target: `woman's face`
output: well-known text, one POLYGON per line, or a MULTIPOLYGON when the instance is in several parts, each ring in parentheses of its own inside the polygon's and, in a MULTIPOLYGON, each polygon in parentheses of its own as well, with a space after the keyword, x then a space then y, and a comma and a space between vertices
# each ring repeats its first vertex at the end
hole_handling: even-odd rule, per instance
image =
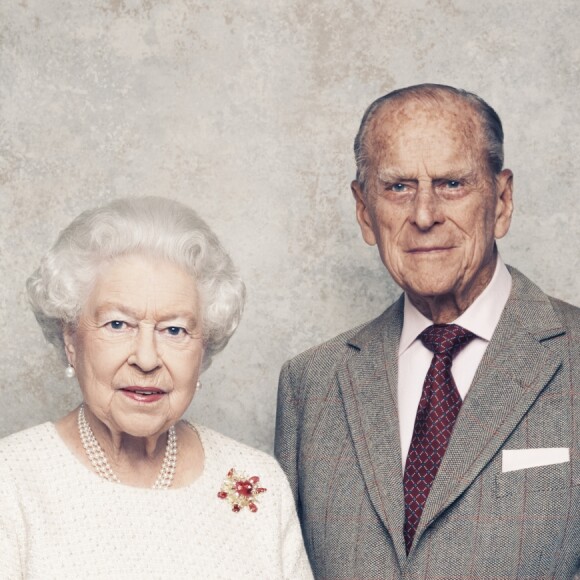
POLYGON ((65 331, 65 343, 69 360, 74 367, 85 401, 91 412, 113 432, 124 433, 137 437, 149 437, 161 434, 180 419, 193 398, 203 356, 203 346, 199 298, 195 282, 189 274, 173 263, 136 254, 117 258, 102 267, 81 313, 77 328, 65 331))

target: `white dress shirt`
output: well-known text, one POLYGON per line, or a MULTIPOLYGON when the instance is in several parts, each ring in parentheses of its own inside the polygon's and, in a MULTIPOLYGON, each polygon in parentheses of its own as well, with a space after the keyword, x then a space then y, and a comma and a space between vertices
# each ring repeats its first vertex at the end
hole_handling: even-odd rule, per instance
MULTIPOLYGON (((453 358, 452 374, 462 400, 465 398, 488 344, 491 339, 511 291, 511 276, 498 254, 495 272, 489 284, 465 312, 453 322, 474 333, 476 337, 453 358)), ((418 311, 405 294, 404 305, 404 321, 400 341, 398 357, 398 411, 403 470, 412 438, 415 419, 424 381, 433 356, 432 352, 424 346, 418 337, 420 333, 434 323, 418 311)))

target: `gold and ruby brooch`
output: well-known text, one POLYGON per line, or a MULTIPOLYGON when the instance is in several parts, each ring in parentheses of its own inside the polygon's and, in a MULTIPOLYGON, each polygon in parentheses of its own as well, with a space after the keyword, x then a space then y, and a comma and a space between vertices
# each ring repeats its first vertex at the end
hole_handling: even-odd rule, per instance
POLYGON ((256 512, 258 508, 257 504, 259 495, 267 491, 266 488, 258 486, 260 478, 257 476, 248 477, 243 473, 237 473, 233 467, 228 472, 217 495, 219 499, 227 499, 232 507, 232 511, 236 513, 247 507, 252 512, 256 512))

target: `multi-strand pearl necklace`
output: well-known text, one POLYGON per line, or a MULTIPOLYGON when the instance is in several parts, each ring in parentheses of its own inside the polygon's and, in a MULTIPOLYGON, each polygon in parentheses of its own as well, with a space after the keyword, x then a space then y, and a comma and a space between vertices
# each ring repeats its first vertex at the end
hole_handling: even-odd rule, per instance
MULTIPOLYGON (((117 483, 121 483, 111 467, 102 448, 98 442, 91 428, 86 419, 84 411, 84 405, 81 405, 78 413, 78 426, 80 438, 84 449, 91 464, 98 475, 108 481, 117 483)), ((177 437, 175 427, 171 426, 168 431, 167 443, 164 458, 160 472, 152 488, 155 489, 166 489, 171 486, 174 478, 176 468, 177 456, 177 437)))

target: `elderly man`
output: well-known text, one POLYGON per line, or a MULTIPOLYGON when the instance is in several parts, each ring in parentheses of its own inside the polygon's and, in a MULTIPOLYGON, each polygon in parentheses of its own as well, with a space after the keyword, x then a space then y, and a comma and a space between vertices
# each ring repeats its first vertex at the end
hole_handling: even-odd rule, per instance
POLYGON ((358 177, 352 184, 357 217, 365 242, 378 247, 382 261, 404 294, 378 318, 286 362, 281 374, 275 451, 291 482, 301 518, 305 542, 317 578, 362 579, 442 579, 573 578, 580 571, 580 332, 580 309, 547 296, 517 270, 504 266, 494 241, 508 234, 512 212, 512 171, 503 168, 503 130, 496 112, 477 96, 445 85, 421 85, 395 91, 375 101, 365 113, 355 144, 358 177))

